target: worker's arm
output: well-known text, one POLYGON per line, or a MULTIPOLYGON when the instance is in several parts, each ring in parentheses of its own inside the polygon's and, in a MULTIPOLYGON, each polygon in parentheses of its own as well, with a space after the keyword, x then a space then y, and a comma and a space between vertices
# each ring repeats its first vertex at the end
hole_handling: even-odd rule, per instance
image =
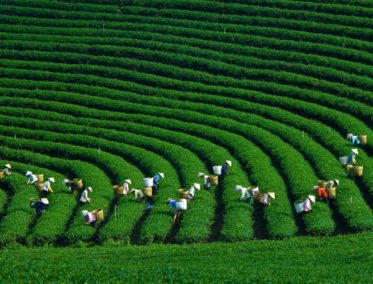
POLYGON ((240 200, 243 200, 245 195, 245 191, 243 190, 241 190, 241 195, 240 200))

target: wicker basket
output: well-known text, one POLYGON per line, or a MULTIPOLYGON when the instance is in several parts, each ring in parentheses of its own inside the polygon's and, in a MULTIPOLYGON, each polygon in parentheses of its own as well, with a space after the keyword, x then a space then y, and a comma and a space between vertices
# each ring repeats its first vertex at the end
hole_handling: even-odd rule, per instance
POLYGON ((218 184, 218 176, 215 175, 211 175, 209 178, 212 186, 217 186, 218 184))
POLYGON ((294 206, 296 213, 302 213, 303 211, 303 202, 301 203, 294 203, 294 206))
POLYGON ((5 178, 5 174, 2 172, 0 172, 0 180, 4 179, 5 178))
POLYGON ((367 135, 362 135, 361 134, 360 139, 361 144, 366 145, 367 143, 367 135))
POLYGON ((100 221, 104 220, 104 213, 102 209, 97 209, 91 212, 95 215, 96 219, 96 220, 100 221))
POLYGON ((144 183, 145 187, 152 187, 153 185, 153 178, 144 178, 144 183))
POLYGON ((332 188, 327 189, 328 196, 331 198, 336 198, 336 188, 334 187, 330 187, 332 188))
POLYGON ((180 189, 178 191, 181 199, 182 198, 187 198, 188 193, 189 192, 184 189, 180 189))
POLYGON ((364 176, 363 175, 363 166, 354 166, 353 169, 354 175, 358 177, 364 176))
POLYGON ((119 196, 123 195, 123 187, 119 186, 120 185, 116 185, 114 186, 113 187, 114 191, 117 196, 119 196))
POLYGON ((152 187, 145 187, 143 191, 144 195, 147 197, 152 197, 152 187))
POLYGON ((83 186, 83 182, 82 179, 75 179, 73 180, 75 185, 75 189, 79 190, 83 188, 84 184, 83 186))
POLYGON ((213 169, 214 175, 218 175, 218 176, 222 174, 222 166, 213 166, 213 169))
POLYGON ((342 166, 346 165, 347 163, 347 156, 343 156, 339 158, 339 161, 342 166))
POLYGON ((38 180, 39 183, 44 183, 44 175, 42 174, 36 174, 36 176, 38 180))

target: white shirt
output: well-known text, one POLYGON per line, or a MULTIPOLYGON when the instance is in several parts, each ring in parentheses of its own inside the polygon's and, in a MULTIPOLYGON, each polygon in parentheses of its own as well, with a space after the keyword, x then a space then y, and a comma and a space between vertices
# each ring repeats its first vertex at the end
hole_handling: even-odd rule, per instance
POLYGON ((240 200, 244 200, 242 199, 247 198, 245 199, 250 198, 251 195, 247 188, 242 187, 240 190, 241 191, 241 195, 240 200))
POLYGON ((85 189, 82 193, 80 199, 81 202, 85 203, 90 202, 90 198, 88 196, 88 189, 85 189))
POLYGON ((189 189, 188 194, 194 197, 195 193, 195 187, 193 186, 189 189))
POLYGON ((38 179, 36 175, 34 174, 32 174, 28 176, 28 179, 27 184, 31 184, 35 183, 38 179))
POLYGON ((44 184, 44 186, 43 190, 48 192, 50 187, 51 183, 48 179, 44 184))
POLYGON ((127 195, 129 191, 129 184, 126 182, 124 182, 123 187, 123 195, 127 195))

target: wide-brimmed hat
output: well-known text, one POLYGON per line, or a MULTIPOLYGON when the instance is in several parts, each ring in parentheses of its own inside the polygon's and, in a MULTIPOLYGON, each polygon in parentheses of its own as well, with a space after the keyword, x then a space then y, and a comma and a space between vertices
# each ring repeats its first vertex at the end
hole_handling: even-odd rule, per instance
POLYGON ((82 210, 81 212, 83 216, 84 216, 88 215, 89 211, 87 210, 82 210))
POLYGON ((26 176, 28 176, 32 174, 32 172, 31 171, 27 171, 25 175, 26 176))
POLYGON ((5 167, 9 169, 11 169, 11 165, 10 164, 6 164, 5 167))
POLYGON ((125 183, 132 184, 131 180, 130 179, 126 179, 125 182, 125 183))
POLYGON ((194 187, 199 190, 201 189, 199 188, 201 188, 199 183, 194 183, 194 187))
POLYGON ((240 185, 236 185, 235 188, 235 190, 241 190, 242 188, 242 186, 240 185))
POLYGON ((65 184, 69 182, 69 179, 63 179, 62 183, 65 184))
POLYGON ((199 172, 198 175, 198 177, 203 177, 205 174, 203 172, 199 172))
POLYGON ((347 134, 347 139, 351 139, 353 135, 354 134, 351 133, 347 134))
POLYGON ((317 190, 319 187, 320 186, 313 186, 313 190, 317 190))
POLYGON ((314 195, 308 195, 308 199, 310 199, 310 201, 314 203, 315 201, 316 200, 314 195))
POLYGON ((352 151, 354 154, 358 155, 358 149, 357 148, 353 148, 352 151))
POLYGON ((48 180, 53 183, 55 182, 55 181, 54 177, 49 177, 48 180))
POLYGON ((87 187, 87 190, 91 192, 93 191, 92 188, 93 187, 87 187))
POLYGON ((335 182, 337 186, 339 186, 339 182, 340 183, 338 179, 334 179, 334 183, 335 182))
POLYGON ((230 160, 226 160, 226 163, 230 166, 232 166, 232 162, 230 160))
POLYGON ((164 173, 157 173, 163 178, 164 178, 164 173))
POLYGON ((273 199, 275 199, 275 193, 273 192, 268 192, 268 195, 273 199))
POLYGON ((46 198, 41 198, 41 202, 47 205, 48 203, 49 205, 49 200, 46 198))

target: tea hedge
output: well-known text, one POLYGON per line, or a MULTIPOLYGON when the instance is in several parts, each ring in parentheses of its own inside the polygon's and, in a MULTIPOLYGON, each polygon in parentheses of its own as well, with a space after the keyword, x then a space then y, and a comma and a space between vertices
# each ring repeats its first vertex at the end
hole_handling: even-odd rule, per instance
POLYGON ((186 243, 292 237, 297 234, 324 235, 372 229, 373 164, 372 99, 372 42, 372 5, 363 0, 343 0, 337 3, 325 0, 297 1, 258 0, 242 1, 172 1, 166 0, 144 1, 83 0, 72 3, 68 1, 4 0, 0 6, 0 136, 2 161, 14 164, 14 174, 5 180, 0 193, 0 245, 13 247, 16 242, 27 245, 77 245, 92 241, 102 244, 141 244, 159 242, 186 243), (26 202, 25 177, 20 176, 28 169, 52 174, 59 178, 81 176, 93 189, 93 204, 82 206, 58 183, 49 208, 38 220, 26 202), (173 225, 171 215, 165 201, 169 197, 176 197, 178 187, 187 188, 200 179, 195 174, 202 171, 211 173, 211 167, 227 159, 234 161, 230 173, 213 192, 199 191, 178 225, 173 225), (150 213, 129 197, 119 199, 113 195, 112 184, 122 183, 125 178, 132 178, 135 187, 141 187, 141 179, 162 170, 166 173, 154 206, 150 213), (319 178, 339 178, 341 182, 335 202, 329 207, 324 203, 316 201, 310 214, 295 214, 291 203, 308 195, 319 178), (350 132, 368 135, 368 144, 359 146, 358 163, 364 165, 364 177, 353 180, 346 178, 337 158, 347 154, 351 147, 344 137, 350 132), (275 191, 277 197, 270 207, 250 206, 238 200, 238 193, 233 190, 236 184, 246 185, 257 184, 265 191, 275 191), (103 208, 107 218, 95 229, 84 224, 79 211, 93 206, 103 208), (12 190, 6 195, 4 189, 12 190))

